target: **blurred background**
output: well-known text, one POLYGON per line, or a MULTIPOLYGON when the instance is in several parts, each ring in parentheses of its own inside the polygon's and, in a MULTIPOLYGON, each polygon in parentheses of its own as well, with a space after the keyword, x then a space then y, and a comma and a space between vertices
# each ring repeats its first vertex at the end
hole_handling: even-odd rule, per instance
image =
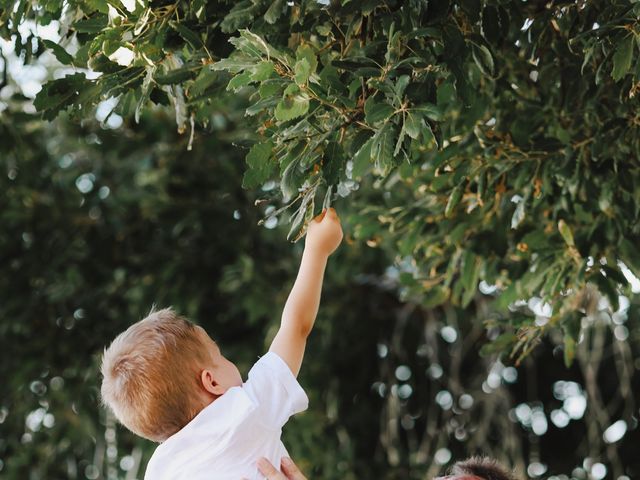
MULTIPOLYGON (((91 119, 77 121, 62 113, 54 122, 43 122, 30 104, 42 81, 54 75, 44 54, 37 65, 17 68, 13 63, 10 44, 1 40, 0 141, 0 477, 4 479, 141 479, 154 445, 127 432, 100 406, 98 365, 102 351, 116 335, 146 315, 152 305, 171 306, 205 328, 244 374, 267 348, 296 275, 304 241, 287 242, 288 227, 272 216, 275 182, 251 192, 241 188, 248 133, 236 105, 212 105, 212 132, 195 135, 192 151, 187 150, 188 134, 176 134, 174 113, 162 108, 149 109, 137 124, 121 119, 105 101, 91 119)), ((378 221, 367 212, 370 205, 384 205, 384 193, 367 179, 355 186, 359 195, 340 197, 333 205, 341 216, 346 239, 328 263, 319 315, 299 379, 311 399, 309 410, 289 421, 284 431, 284 444, 311 479, 429 479, 471 454, 487 454, 515 467, 523 478, 630 480, 640 475, 637 391, 640 387, 640 350, 637 304, 622 296, 619 309, 608 321, 589 317, 572 368, 565 368, 560 341, 551 334, 517 367, 482 346, 497 333, 486 323, 494 315, 489 302, 497 295, 490 285, 480 283, 477 295, 466 309, 447 305, 436 308, 415 301, 402 280, 407 266, 391 245, 376 239, 378 221)), ((538 298, 523 304, 543 320, 548 313, 538 298)))

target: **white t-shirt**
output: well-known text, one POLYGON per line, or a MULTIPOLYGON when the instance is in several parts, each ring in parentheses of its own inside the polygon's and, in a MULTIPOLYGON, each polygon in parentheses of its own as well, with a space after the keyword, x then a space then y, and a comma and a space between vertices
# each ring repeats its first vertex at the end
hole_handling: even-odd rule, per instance
POLYGON ((143 480, 260 480, 264 478, 257 469, 256 462, 261 457, 265 457, 278 467, 282 456, 289 456, 280 438, 282 427, 293 414, 306 410, 308 406, 308 397, 282 358, 273 352, 269 352, 260 358, 249 372, 247 382, 240 387, 233 387, 201 411, 183 428, 158 446, 148 464, 143 480))

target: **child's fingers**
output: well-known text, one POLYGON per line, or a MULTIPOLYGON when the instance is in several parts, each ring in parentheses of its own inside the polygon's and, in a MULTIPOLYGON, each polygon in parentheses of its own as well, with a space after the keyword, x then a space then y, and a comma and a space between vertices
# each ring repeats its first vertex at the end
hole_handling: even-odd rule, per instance
POLYGON ((340 221, 340 219, 335 209, 331 207, 331 208, 328 209, 327 215, 332 218, 338 221, 340 221))
POLYGON ((324 217, 327 212, 327 210, 326 209, 322 209, 324 210, 318 215, 313 219, 315 220, 313 221, 320 222, 322 221, 324 217))

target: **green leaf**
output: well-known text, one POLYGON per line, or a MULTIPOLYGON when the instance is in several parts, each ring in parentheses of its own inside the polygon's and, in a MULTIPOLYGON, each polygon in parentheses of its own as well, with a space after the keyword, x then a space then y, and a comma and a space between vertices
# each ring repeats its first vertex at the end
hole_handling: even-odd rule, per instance
POLYGON ((268 180, 270 176, 274 173, 276 163, 271 161, 271 157, 274 145, 270 140, 253 145, 246 157, 246 161, 248 169, 245 173, 243 179, 242 187, 246 189, 256 188, 268 180))
POLYGON ((305 85, 308 81, 311 72, 311 68, 307 59, 303 58, 296 62, 294 69, 295 80, 298 85, 305 85))
POLYGON ((218 78, 219 73, 213 71, 209 68, 203 68, 198 75, 192 84, 188 88, 189 97, 198 97, 204 93, 218 78))
POLYGON ((444 287, 439 285, 436 285, 425 292, 422 299, 421 303, 423 307, 428 308, 432 308, 442 304, 449 298, 450 292, 449 288, 444 287))
POLYGON ((264 55, 269 55, 269 48, 265 41, 259 36, 246 29, 240 30, 240 37, 229 38, 229 42, 233 44, 236 48, 238 50, 256 59, 260 58, 264 55))
POLYGON ((544 283, 541 288, 541 292, 546 296, 552 297, 554 295, 560 290, 562 290, 564 287, 561 281, 567 277, 567 273, 571 267, 565 265, 558 268, 554 270, 550 271, 546 274, 546 279, 544 283))
POLYGON ((540 230, 533 230, 525 235, 520 241, 528 245, 528 247, 534 251, 538 252, 544 249, 550 248, 549 237, 544 231, 540 230))
MULTIPOLYGON (((129 50, 132 50, 125 46, 119 41, 105 40, 102 44, 101 49, 103 54, 107 56, 107 57, 111 57, 119 48, 123 47, 129 50)), ((116 60, 109 58, 113 61, 116 60)))
POLYGON ((396 144, 395 148, 393 152, 393 156, 396 157, 400 152, 402 148, 406 133, 406 129, 403 123, 402 129, 401 127, 400 133, 396 142, 396 144))
POLYGON ((260 62, 251 69, 251 80, 257 82, 261 82, 269 78, 273 75, 274 71, 274 65, 272 61, 264 61, 260 62))
POLYGON ((461 305, 464 309, 469 304, 474 297, 476 293, 480 275, 481 259, 468 249, 463 255, 460 281, 464 290, 461 300, 461 305))
POLYGON ((227 91, 232 91, 230 90, 236 91, 252 82, 252 72, 246 70, 245 72, 235 75, 229 82, 226 88, 227 91))
POLYGON ((169 71, 163 74, 157 75, 154 77, 155 82, 161 85, 167 85, 180 84, 187 80, 191 79, 194 75, 194 70, 189 67, 181 67, 169 71))
POLYGON ((289 221, 292 224, 287 236, 287 240, 290 240, 296 234, 293 242, 300 238, 304 227, 303 222, 311 215, 312 216, 314 208, 314 192, 311 191, 305 195, 296 213, 291 216, 289 221))
POLYGON ((448 199, 447 205, 446 205, 444 213, 445 217, 450 218, 452 215, 455 208, 459 203, 462 198, 464 191, 465 187, 464 182, 459 183, 452 191, 448 199))
POLYGON ((238 73, 244 70, 254 68, 260 60, 240 54, 236 54, 228 58, 219 60, 218 62, 212 64, 210 68, 215 71, 221 70, 225 70, 231 73, 238 73))
POLYGON ((492 53, 490 51, 486 46, 482 45, 478 45, 472 44, 472 56, 476 64, 482 73, 486 76, 491 78, 495 78, 495 65, 492 53))
POLYGON ((43 113, 43 118, 47 120, 51 120, 62 110, 73 103, 73 100, 77 98, 82 90, 87 90, 93 86, 93 82, 87 80, 83 73, 65 76, 65 77, 47 82, 36 96, 34 100, 34 105, 37 110, 43 113))
MULTIPOLYGON (((96 10, 102 13, 107 14, 109 11, 108 4, 106 0, 84 0, 91 8, 96 10)), ((46 2, 45 4, 49 11, 55 11, 54 2, 46 2)))
POLYGON ((583 62, 580 71, 581 75, 584 75, 584 69, 591 59, 595 51, 595 49, 596 45, 592 45, 584 50, 585 54, 583 62))
POLYGON ((265 99, 276 95, 281 96, 284 89, 282 89, 284 82, 276 81, 271 82, 264 82, 258 87, 258 91, 261 99, 265 99))
POLYGON ((153 65, 159 64, 165 57, 164 52, 154 44, 145 44, 143 43, 136 46, 136 50, 139 55, 146 60, 148 64, 153 65))
POLYGON ((279 164, 280 176, 282 177, 289 164, 300 157, 304 152, 307 147, 305 143, 300 141, 294 141, 289 144, 287 149, 283 149, 279 150, 280 154, 281 154, 277 162, 279 164))
POLYGON ((328 92, 339 93, 344 93, 345 87, 340 79, 337 69, 331 65, 327 65, 321 70, 319 74, 320 84, 325 87, 328 92))
POLYGON ((411 222, 409 226, 407 233, 398 239, 397 246, 397 253, 404 257, 408 255, 413 255, 420 241, 422 233, 422 224, 419 222, 411 222))
POLYGON ((233 7, 221 23, 220 27, 223 32, 228 33, 236 32, 240 28, 248 26, 252 23, 262 7, 262 5, 249 0, 241 0, 233 3, 233 7))
POLYGON ((58 44, 52 41, 48 40, 43 40, 44 45, 52 50, 54 55, 58 61, 64 65, 71 65, 73 62, 73 57, 62 47, 58 44))
POLYGON ((599 268, 605 272, 608 278, 619 284, 623 285, 627 285, 628 281, 621 271, 608 265, 603 265, 599 268))
POLYGON ((271 4, 265 13, 264 16, 265 21, 270 24, 275 24, 276 22, 283 14, 286 11, 287 7, 285 0, 274 0, 271 4))
POLYGON ((123 117, 127 118, 134 114, 136 99, 134 90, 130 90, 130 91, 120 97, 117 105, 114 111, 123 117))
POLYGON ((340 180, 340 176, 344 167, 345 157, 344 150, 341 144, 336 140, 331 140, 324 151, 324 156, 322 170, 323 175, 328 185, 330 186, 338 184, 340 180))
POLYGON ((618 43, 614 56, 613 54, 613 64, 612 77, 616 82, 625 76, 630 70, 633 57, 633 53, 635 41, 635 34, 630 34, 618 43))
POLYGON ((309 97, 304 93, 299 91, 296 85, 292 84, 285 91, 282 98, 275 107, 275 116, 278 121, 287 121, 304 115, 309 110, 309 97))
POLYGON ((375 141, 372 147, 372 158, 375 162, 376 167, 381 170, 383 176, 387 176, 395 166, 393 159, 394 158, 393 149, 395 137, 393 128, 390 124, 386 124, 378 133, 374 135, 375 141))
POLYGON ((140 113, 143 107, 146 103, 149 98, 151 92, 154 73, 155 75, 156 67, 154 66, 148 66, 146 69, 146 73, 141 89, 141 95, 135 109, 134 118, 136 123, 140 123, 139 122, 140 113))
POLYGON ((575 246, 573 234, 571 229, 562 218, 558 223, 558 229, 565 242, 570 248, 575 246))
POLYGON ((274 97, 266 98, 262 99, 249 106, 246 110, 246 115, 253 116, 261 112, 270 108, 274 108, 280 101, 280 97, 276 96, 272 96, 274 97))
POLYGON ((410 82, 410 75, 401 75, 397 80, 394 87, 394 91, 397 101, 401 102, 405 91, 410 82))
POLYGON ((190 12, 196 16, 200 21, 204 20, 206 13, 206 8, 207 0, 194 0, 189 4, 190 12))
POLYGON ((594 278, 599 290, 603 294, 607 297, 612 308, 615 313, 619 308, 619 295, 614 281, 598 272, 591 278, 594 278))
POLYGON ((372 154, 372 148, 376 139, 373 135, 359 149, 354 156, 353 161, 353 168, 352 172, 353 178, 360 178, 366 171, 370 165, 372 154))
POLYGON ((310 70, 310 74, 314 74, 317 70, 318 62, 317 57, 314 50, 310 45, 306 44, 302 44, 297 48, 296 53, 296 62, 304 59, 308 62, 310 70))
POLYGON ((78 32, 83 33, 96 33, 100 32, 105 29, 108 25, 108 15, 97 15, 97 16, 90 18, 78 21, 72 24, 72 28, 78 32))
POLYGON ((576 344, 575 339, 568 335, 566 333, 563 338, 564 342, 563 357, 566 368, 570 368, 572 366, 575 356, 575 348, 576 344))
POLYGON ((323 201, 322 208, 323 210, 328 209, 331 207, 331 202, 332 196, 331 198, 333 187, 333 185, 329 185, 325 194, 324 200, 323 201))
POLYGON ((376 101, 374 96, 370 96, 367 100, 364 105, 365 118, 366 122, 370 124, 374 124, 381 121, 386 120, 392 116, 394 112, 394 108, 386 103, 379 103, 376 101))
POLYGON ((291 199, 294 194, 298 193, 299 177, 297 172, 298 166, 303 159, 303 155, 296 155, 286 167, 281 176, 280 186, 284 201, 287 202, 291 199))
POLYGON ((425 103, 415 107, 410 110, 416 112, 418 112, 430 119, 436 121, 440 121, 444 118, 444 113, 443 109, 439 106, 433 104, 425 103))
POLYGON ((442 192, 447 189, 453 186, 451 181, 453 177, 453 173, 443 172, 436 177, 432 179, 429 186, 432 191, 437 192, 442 192))
POLYGON ((423 120, 421 112, 409 110, 405 118, 404 128, 408 136, 415 140, 418 138, 424 126, 423 120))
POLYGON ((637 247, 632 242, 625 238, 621 240, 619 247, 619 251, 620 259, 632 272, 636 276, 640 275, 640 258, 637 247))
POLYGON ((242 29, 240 32, 240 37, 234 37, 229 39, 229 42, 233 44, 238 50, 248 55, 257 59, 266 56, 268 60, 273 57, 284 62, 286 61, 285 57, 281 53, 266 42, 263 38, 247 29, 242 29))
POLYGON ((196 50, 202 49, 204 45, 202 40, 197 33, 180 23, 173 21, 168 22, 192 48, 196 50))

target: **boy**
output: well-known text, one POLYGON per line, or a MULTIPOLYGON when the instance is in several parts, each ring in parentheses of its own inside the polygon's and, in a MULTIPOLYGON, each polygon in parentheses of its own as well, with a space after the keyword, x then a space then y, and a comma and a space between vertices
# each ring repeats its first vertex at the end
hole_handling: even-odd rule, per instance
POLYGON ((217 480, 262 479, 255 462, 263 456, 278 466, 287 452, 280 439, 281 429, 290 416, 308 408, 308 398, 296 380, 303 357, 307 338, 314 324, 318 309, 324 272, 328 258, 340 244, 343 234, 337 213, 330 207, 309 223, 299 272, 282 314, 281 325, 267 353, 255 363, 244 384, 236 366, 222 355, 217 345, 202 328, 177 315, 170 309, 156 311, 118 336, 104 353, 102 364, 103 381, 101 391, 103 402, 111 409, 122 424, 140 436, 160 443, 147 466, 145 480, 217 480))

